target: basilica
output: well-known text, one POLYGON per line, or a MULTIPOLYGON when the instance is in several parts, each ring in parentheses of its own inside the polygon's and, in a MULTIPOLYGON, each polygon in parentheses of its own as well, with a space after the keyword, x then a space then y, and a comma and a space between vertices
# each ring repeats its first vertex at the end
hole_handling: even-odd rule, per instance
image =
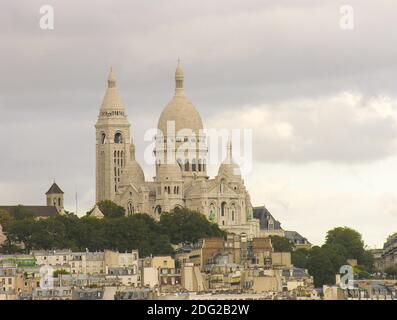
POLYGON ((170 211, 177 207, 186 208, 197 211, 206 216, 209 221, 216 222, 221 228, 233 233, 255 237, 259 235, 259 220, 253 217, 253 208, 238 165, 233 161, 232 144, 229 140, 225 159, 220 163, 217 175, 212 178, 207 175, 208 148, 200 114, 186 96, 184 88, 184 73, 179 62, 175 74, 175 94, 162 111, 158 121, 154 152, 156 160, 156 174, 153 181, 148 181, 135 157, 135 148, 130 130, 130 126, 124 106, 117 89, 115 75, 111 69, 107 87, 96 125, 96 201, 111 200, 125 208, 126 214, 143 213, 149 214, 155 219, 159 219, 162 213, 170 211))

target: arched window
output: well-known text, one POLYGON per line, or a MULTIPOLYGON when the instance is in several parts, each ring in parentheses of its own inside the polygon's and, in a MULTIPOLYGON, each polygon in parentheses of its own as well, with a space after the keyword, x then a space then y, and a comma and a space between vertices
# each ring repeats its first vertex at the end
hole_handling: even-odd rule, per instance
POLYGON ((169 185, 167 188, 168 195, 169 194, 171 194, 171 191, 169 190, 171 190, 169 185))
POLYGON ((132 204, 130 201, 127 206, 127 209, 128 215, 132 215, 134 213, 134 209, 132 204))
POLYGON ((234 204, 232 204, 230 209, 231 211, 231 221, 234 222, 235 220, 236 208, 234 204))
POLYGON ((177 159, 177 162, 181 170, 182 170, 182 160, 181 159, 177 159))
POLYGON ((162 210, 161 206, 156 206, 155 210, 155 214, 156 213, 160 215, 162 211, 162 210))
POLYGON ((215 206, 213 203, 210 205, 209 212, 209 219, 211 222, 215 222, 216 219, 215 214, 215 206))
POLYGON ((224 217, 225 216, 226 208, 226 202, 222 202, 221 207, 221 216, 224 217))
POLYGON ((101 144, 105 144, 106 142, 106 134, 104 133, 102 133, 101 138, 101 144))
POLYGON ((198 161, 198 171, 201 172, 202 170, 202 161, 200 158, 198 161))
POLYGON ((196 171, 196 161, 194 158, 192 161, 192 170, 193 172, 196 171))
POLYGON ((115 135, 114 139, 114 143, 118 144, 122 143, 122 134, 119 132, 118 131, 115 135))
POLYGON ((189 171, 189 162, 188 159, 185 163, 185 171, 189 171))

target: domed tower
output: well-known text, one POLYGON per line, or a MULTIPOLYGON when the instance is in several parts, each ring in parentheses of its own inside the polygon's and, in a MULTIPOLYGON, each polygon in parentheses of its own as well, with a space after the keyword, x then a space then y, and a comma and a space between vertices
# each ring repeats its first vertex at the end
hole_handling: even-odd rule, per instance
POLYGON ((110 200, 114 201, 121 181, 121 177, 126 164, 126 159, 128 159, 130 150, 130 124, 125 113, 124 106, 119 95, 116 85, 116 79, 111 68, 108 78, 108 86, 103 101, 95 128, 96 128, 96 202, 104 200, 110 200))
POLYGON ((144 184, 145 182, 145 177, 142 168, 136 160, 135 157, 135 146, 132 142, 130 146, 130 151, 127 159, 125 168, 124 168, 120 183, 119 188, 122 188, 127 186, 131 184, 138 185, 144 184))
POLYGON ((203 124, 200 115, 196 109, 186 96, 184 90, 184 74, 179 62, 175 74, 175 95, 161 113, 158 123, 158 132, 156 138, 156 147, 155 151, 156 159, 156 166, 164 164, 177 164, 181 171, 183 180, 185 181, 194 179, 207 178, 206 162, 207 158, 207 152, 206 139, 203 130, 203 124))
POLYGON ((223 176, 227 177, 229 181, 235 181, 233 182, 241 181, 241 171, 239 165, 234 162, 232 152, 232 143, 230 138, 227 144, 227 154, 225 159, 220 166, 218 172, 218 176, 223 176))

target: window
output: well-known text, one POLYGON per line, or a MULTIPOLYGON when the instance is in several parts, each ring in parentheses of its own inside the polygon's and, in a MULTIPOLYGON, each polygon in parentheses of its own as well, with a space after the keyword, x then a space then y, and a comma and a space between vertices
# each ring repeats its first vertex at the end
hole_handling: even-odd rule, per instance
POLYGON ((181 159, 177 159, 177 162, 181 170, 182 170, 182 160, 181 159))
POLYGON ((127 206, 127 209, 128 215, 132 215, 134 213, 134 209, 132 204, 130 201, 127 206))
POLYGON ((222 202, 221 207, 221 216, 224 217, 225 216, 226 206, 226 202, 222 202))
POLYGON ((233 223, 235 221, 235 217, 236 209, 235 204, 232 204, 230 208, 231 212, 231 219, 233 223))
POLYGON ((118 132, 117 134, 116 132, 114 139, 114 143, 115 143, 117 144, 122 143, 122 134, 118 132))
POLYGON ((104 133, 102 133, 101 138, 101 144, 106 144, 106 134, 104 133))
POLYGON ((159 214, 160 215, 162 211, 162 210, 161 206, 157 206, 155 209, 155 213, 159 214))
POLYGON ((194 158, 192 161, 192 171, 196 171, 196 161, 194 158))

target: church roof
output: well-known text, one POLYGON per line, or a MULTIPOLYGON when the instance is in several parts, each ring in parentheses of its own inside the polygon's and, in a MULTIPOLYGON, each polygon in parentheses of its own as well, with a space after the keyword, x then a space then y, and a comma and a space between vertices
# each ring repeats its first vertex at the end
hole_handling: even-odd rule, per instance
POLYGON ((53 194, 64 194, 64 193, 56 183, 54 182, 50 188, 46 193, 46 195, 53 194))
POLYGON ((104 215, 98 206, 99 205, 95 205, 95 207, 93 211, 91 212, 90 217, 100 218, 98 219, 100 219, 104 217, 104 215))
POLYGON ((272 220, 274 221, 273 228, 272 230, 282 230, 281 225, 281 223, 274 218, 269 211, 265 206, 260 206, 262 207, 254 207, 253 210, 253 217, 260 220, 260 229, 264 230, 268 230, 269 228, 269 221, 272 220))
POLYGON ((8 212, 8 213, 12 215, 14 211, 15 210, 19 207, 23 208, 23 209, 37 217, 46 217, 55 216, 59 214, 58 209, 54 206, 36 206, 32 205, 24 206, 26 205, 20 206, 16 205, 14 206, 0 206, 0 210, 4 210, 8 212))
POLYGON ((295 244, 309 244, 309 241, 304 237, 297 232, 295 231, 285 231, 284 233, 286 238, 291 241, 295 244))
POLYGON ((171 101, 167 105, 163 110, 160 116, 158 123, 158 129, 165 135, 167 135, 167 123, 171 122, 175 122, 175 130, 174 134, 176 134, 183 129, 190 129, 197 134, 203 127, 201 116, 191 102, 186 98, 184 91, 183 79, 184 79, 183 71, 179 63, 175 75, 175 94, 171 101))

